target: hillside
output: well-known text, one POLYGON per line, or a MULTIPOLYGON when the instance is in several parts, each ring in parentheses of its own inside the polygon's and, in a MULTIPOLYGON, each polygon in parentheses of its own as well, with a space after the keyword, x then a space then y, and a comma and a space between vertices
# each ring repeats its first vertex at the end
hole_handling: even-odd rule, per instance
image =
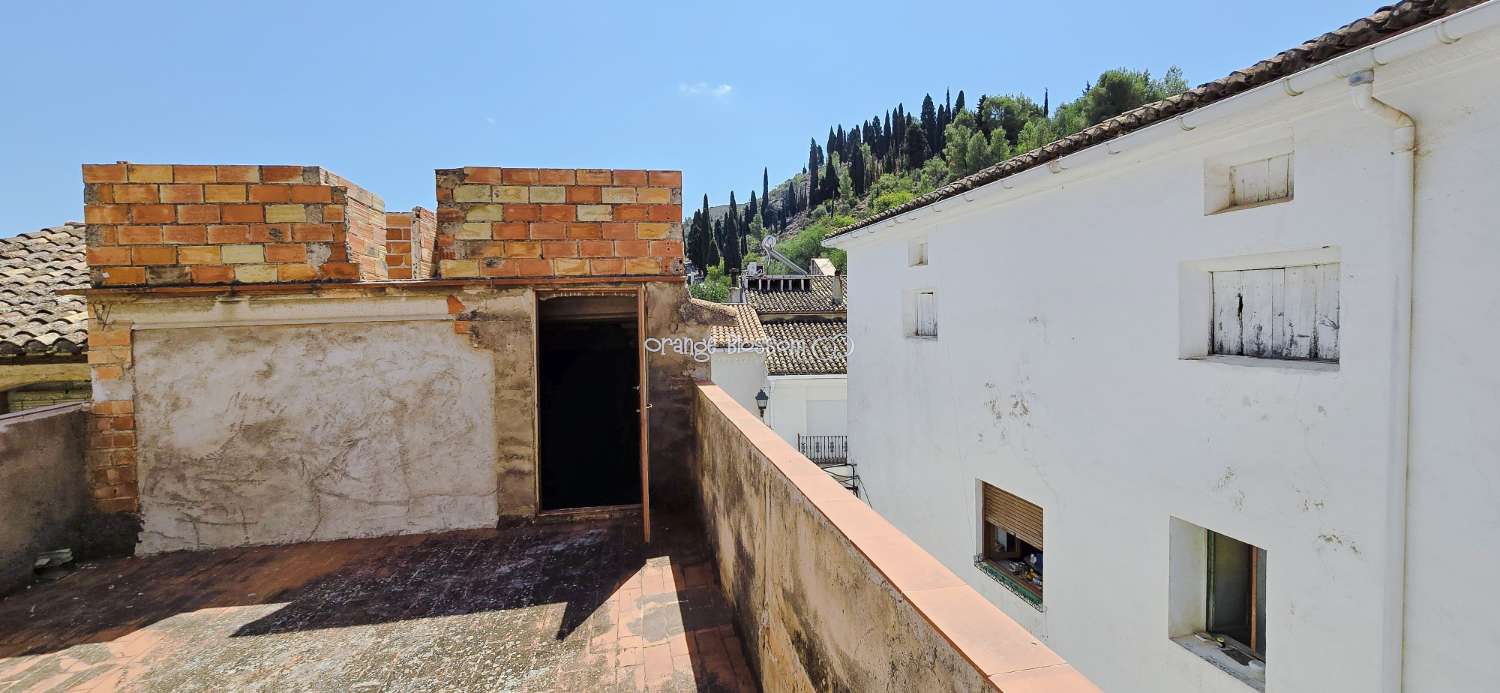
POLYGON ((938 103, 928 94, 915 115, 901 105, 846 128, 843 124, 832 126, 821 143, 813 137, 807 147, 807 164, 800 173, 771 187, 763 169, 760 181, 743 204, 730 192, 730 204, 709 207, 706 198, 685 223, 687 254, 694 266, 716 268, 711 277, 724 276, 759 258, 760 239, 769 231, 779 234, 778 251, 805 266, 812 257, 829 256, 844 270, 843 252, 823 247, 822 240, 830 233, 963 177, 1139 106, 1187 90, 1180 70, 1174 66, 1158 79, 1145 70, 1113 69, 1099 74, 1074 100, 1052 107, 1045 93, 1040 104, 1025 95, 980 96, 970 108, 962 90, 938 103))

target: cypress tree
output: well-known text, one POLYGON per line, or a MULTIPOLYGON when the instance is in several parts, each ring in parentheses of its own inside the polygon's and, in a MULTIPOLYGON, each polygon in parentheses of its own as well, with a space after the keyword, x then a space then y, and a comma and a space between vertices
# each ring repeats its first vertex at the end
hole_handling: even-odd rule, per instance
POLYGON ((819 157, 818 146, 815 140, 810 141, 809 163, 807 168, 808 178, 808 204, 809 208, 817 206, 819 163, 819 157))
POLYGON ((850 167, 850 175, 855 196, 861 198, 865 195, 866 164, 863 151, 863 147, 857 147, 851 152, 850 167))
POLYGON ((825 165, 824 176, 822 182, 823 194, 821 195, 822 199, 829 200, 836 199, 839 193, 838 188, 838 175, 831 158, 825 165))
MULTIPOLYGON (((933 145, 939 142, 939 124, 935 106, 930 95, 926 95, 923 101, 920 114, 921 127, 925 134, 926 144, 933 145)), ((920 167, 920 162, 913 166, 920 167)))
POLYGON ((958 114, 962 113, 965 108, 965 98, 964 91, 960 90, 954 102, 952 114, 952 117, 956 118, 958 114))
POLYGON ((763 167, 762 193, 761 198, 763 204, 769 204, 768 168, 763 167))
POLYGON ((929 156, 930 152, 924 130, 916 127, 908 136, 906 150, 907 162, 909 169, 914 171, 921 168, 929 156))

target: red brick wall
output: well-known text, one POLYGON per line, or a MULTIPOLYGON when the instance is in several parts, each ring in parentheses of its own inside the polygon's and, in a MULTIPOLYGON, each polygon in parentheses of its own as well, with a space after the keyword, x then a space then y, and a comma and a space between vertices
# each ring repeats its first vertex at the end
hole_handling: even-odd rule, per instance
POLYGON ((683 242, 681 222, 681 172, 674 171, 469 167, 437 171, 437 242, 438 275, 447 278, 561 276, 678 275, 683 273, 683 242))
POLYGON ((410 212, 386 212, 386 261, 389 279, 431 279, 433 250, 436 230, 435 214, 431 211, 417 206, 410 212))
MULTIPOLYGON (((365 228, 371 215, 362 208, 384 206, 380 199, 317 167, 279 166, 150 165, 122 163, 84 165, 85 221, 88 225, 87 255, 93 286, 122 286, 331 281, 352 281, 360 278, 364 266, 350 259, 349 237, 381 240, 361 242, 361 254, 376 248, 379 266, 368 269, 372 277, 384 276, 384 234, 365 228)), ((377 214, 383 228, 383 210, 377 214)))

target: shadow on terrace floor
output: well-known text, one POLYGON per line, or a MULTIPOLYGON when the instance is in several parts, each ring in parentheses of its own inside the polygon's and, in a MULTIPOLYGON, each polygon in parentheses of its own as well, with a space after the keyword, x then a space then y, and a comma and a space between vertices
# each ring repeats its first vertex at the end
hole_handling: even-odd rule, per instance
POLYGON ((654 690, 754 690, 740 645, 717 587, 699 527, 682 517, 656 517, 656 543, 642 546, 638 519, 173 554, 89 564, 59 583, 39 585, 0 601, 0 690, 230 688, 246 687, 341 689, 654 690))

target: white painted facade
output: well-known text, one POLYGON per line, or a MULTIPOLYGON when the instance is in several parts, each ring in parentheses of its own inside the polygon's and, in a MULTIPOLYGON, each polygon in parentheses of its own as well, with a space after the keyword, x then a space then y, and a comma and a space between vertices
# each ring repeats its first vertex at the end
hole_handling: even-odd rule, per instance
POLYGON ((711 379, 749 411, 757 412, 756 393, 764 391, 768 398, 763 420, 785 440, 795 446, 799 435, 846 435, 847 409, 847 374, 768 376, 764 354, 753 350, 731 351, 717 347, 710 356, 711 379))
POLYGON ((847 412, 847 375, 790 375, 769 377, 766 390, 769 398, 764 420, 782 438, 795 446, 799 435, 826 436, 846 436, 847 412))
POLYGON ((1304 73, 867 229, 831 241, 846 251, 858 301, 849 307, 849 436, 870 504, 1107 691, 1242 693, 1252 689, 1168 638, 1200 606, 1171 580, 1174 562, 1195 563, 1172 529, 1190 522, 1267 550, 1266 691, 1483 691, 1500 682, 1500 555, 1490 549, 1500 538, 1500 300, 1500 56, 1499 14, 1493 2, 1304 73), (1339 262, 1339 363, 1335 364, 1209 356, 1212 272, 1339 262), (978 482, 985 481, 1043 506, 1047 542, 1045 605, 1035 609, 974 566, 980 543, 978 482), (1291 152, 1292 199, 1211 213, 1220 169, 1291 152), (1346 75, 1374 65, 1374 95, 1416 122, 1415 223, 1403 223, 1401 156, 1393 154, 1393 127, 1356 107, 1346 75), (937 338, 913 337, 912 296, 933 291, 939 314, 937 338), (929 264, 909 267, 909 242, 927 240, 929 264))

